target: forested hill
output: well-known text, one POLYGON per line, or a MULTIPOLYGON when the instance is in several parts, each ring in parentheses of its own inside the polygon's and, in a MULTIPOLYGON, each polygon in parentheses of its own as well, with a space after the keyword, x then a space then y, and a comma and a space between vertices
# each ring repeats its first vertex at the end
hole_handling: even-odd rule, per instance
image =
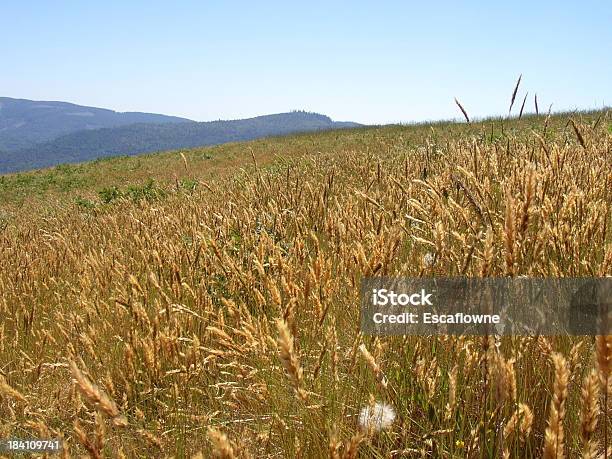
POLYGON ((14 151, 33 147, 36 144, 52 140, 60 136, 83 130, 115 127, 138 123, 167 123, 188 122, 192 121, 184 118, 148 113, 132 112, 121 113, 106 109, 79 105, 65 102, 47 101, 38 101, 0 97, 0 151, 14 151))
POLYGON ((161 124, 141 123, 118 127, 79 131, 26 149, 0 154, 0 173, 5 173, 51 166, 63 163, 75 163, 114 155, 128 155, 181 148, 220 144, 229 142, 250 140, 263 137, 347 127, 355 127, 359 124, 346 122, 335 122, 325 115, 297 111, 288 113, 262 116, 248 119, 229 121, 169 123, 161 124))

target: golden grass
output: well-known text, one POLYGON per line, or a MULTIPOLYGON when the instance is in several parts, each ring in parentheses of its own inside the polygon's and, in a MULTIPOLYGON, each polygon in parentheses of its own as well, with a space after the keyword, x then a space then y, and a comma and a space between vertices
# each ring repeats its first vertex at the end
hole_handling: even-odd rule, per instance
MULTIPOLYGON (((505 120, 424 126, 396 126, 314 134, 77 166, 90 178, 74 190, 20 188, 21 209, 5 196, 1 208, 12 216, 0 234, 0 437, 64 437, 66 458, 87 454, 93 457, 442 457, 599 457, 609 445, 612 337, 429 337, 369 337, 359 334, 359 282, 364 275, 441 276, 602 276, 611 274, 612 146, 607 113, 505 120), (73 201, 80 194, 95 200, 98 187, 136 183, 152 175, 167 193, 155 200, 119 200, 85 209, 73 201), (365 432, 358 423, 362 408, 391 406, 395 414, 389 428, 365 432), (226 165, 221 156, 212 171, 200 156, 208 151, 233 152, 226 165), (184 177, 202 182, 193 192, 174 185, 184 177), (123 168, 140 162, 139 169, 123 168)), ((14 197, 19 179, 5 178, 5 192, 14 197)))

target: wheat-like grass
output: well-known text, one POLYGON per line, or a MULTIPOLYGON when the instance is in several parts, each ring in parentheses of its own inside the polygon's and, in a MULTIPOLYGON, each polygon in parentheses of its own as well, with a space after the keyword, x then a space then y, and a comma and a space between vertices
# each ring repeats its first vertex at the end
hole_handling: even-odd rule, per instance
POLYGON ((376 378, 377 381, 383 389, 387 388, 388 383, 387 379, 375 359, 366 348, 365 344, 361 344, 359 347, 359 350, 366 363, 376 378))
POLYGON ((566 360, 560 353, 553 353, 551 357, 555 368, 555 377, 553 389, 553 398, 550 407, 550 413, 546 430, 544 443, 543 456, 546 459, 565 459, 565 446, 564 421, 566 413, 565 407, 567 396, 567 390, 569 379, 569 368, 566 360))
POLYGON ((609 453, 610 338, 602 331, 594 343, 581 337, 363 336, 360 330, 360 286, 363 276, 502 277, 606 277, 612 267, 610 114, 603 112, 535 117, 524 111, 521 118, 421 125, 393 126, 302 135, 226 146, 115 160, 80 166, 74 173, 76 190, 59 191, 53 181, 59 170, 3 179, 0 200, 0 407, 0 437, 33 436, 65 439, 65 456, 202 457, 424 457, 591 457, 609 453), (152 173, 165 197, 128 198, 102 204, 96 194, 99 188, 116 185, 127 195, 152 173), (31 183, 46 179, 50 188, 38 194, 31 183), (87 208, 73 201, 80 193, 96 205, 87 208), (25 194, 19 207, 8 201, 19 196, 17 185, 25 194), (183 189, 183 180, 198 182, 194 189, 183 189), (594 357, 596 374, 584 368, 594 357))
POLYGON ((520 74, 515 86, 511 96, 511 99, 509 108, 508 113, 510 114, 511 111, 515 101, 519 86, 521 82, 522 76, 522 74, 520 74))
POLYGON ((582 405, 581 420, 581 437, 583 444, 583 459, 596 458, 598 442, 593 438, 596 428, 600 412, 599 405, 599 377, 596 370, 592 370, 584 379, 581 391, 581 401, 582 405))
POLYGON ((470 123, 470 120, 468 115, 465 109, 459 101, 456 98, 454 99, 456 104, 459 108, 467 122, 468 123, 470 123))
POLYGON ((87 378, 78 367, 74 361, 70 361, 70 367, 78 389, 95 407, 99 409, 105 414, 112 419, 113 423, 119 427, 123 427, 127 425, 127 418, 121 414, 115 402, 102 390, 87 378))
POLYGON ((20 392, 9 385, 4 376, 0 375, 0 393, 24 403, 27 403, 27 399, 20 392))
POLYGON ((281 361, 294 387, 296 393, 300 399, 305 400, 307 399, 307 393, 303 388, 303 370, 299 362, 294 346, 294 340, 285 321, 278 319, 276 323, 279 334, 278 343, 281 361))
POLYGON ((604 395, 603 408, 606 414, 604 421, 604 457, 607 456, 609 448, 608 438, 609 434, 608 429, 608 403, 611 397, 612 391, 612 335, 599 335, 595 337, 596 345, 596 356, 600 381, 604 395))

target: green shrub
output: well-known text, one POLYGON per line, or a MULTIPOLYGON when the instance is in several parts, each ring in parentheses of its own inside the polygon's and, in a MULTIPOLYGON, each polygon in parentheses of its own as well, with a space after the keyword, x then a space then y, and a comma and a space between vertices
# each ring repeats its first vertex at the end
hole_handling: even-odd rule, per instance
POLYGON ((146 184, 141 186, 133 185, 128 187, 125 195, 134 202, 137 202, 144 199, 149 202, 165 197, 166 191, 156 185, 153 179, 149 179, 149 180, 146 184))
POLYGON ((199 183, 199 181, 195 179, 191 179, 183 178, 180 182, 180 187, 185 190, 191 192, 195 191, 196 188, 199 183))
POLYGON ((113 187, 108 187, 101 190, 98 193, 101 201, 106 204, 110 203, 122 197, 122 193, 117 186, 111 186, 113 187))
POLYGON ((75 202, 77 206, 88 210, 93 209, 97 206, 95 202, 80 196, 75 197, 75 202))
POLYGON ((98 192, 100 199, 103 203, 108 204, 118 199, 123 198, 129 199, 133 202, 138 202, 144 200, 150 202, 165 197, 167 193, 164 189, 158 186, 153 179, 149 179, 145 185, 131 185, 126 188, 128 189, 122 190, 116 186, 108 187, 103 189, 98 192))

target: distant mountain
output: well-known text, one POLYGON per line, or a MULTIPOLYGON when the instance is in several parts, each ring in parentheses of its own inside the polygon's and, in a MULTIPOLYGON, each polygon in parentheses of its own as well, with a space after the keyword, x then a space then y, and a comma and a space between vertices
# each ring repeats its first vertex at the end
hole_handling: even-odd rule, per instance
POLYGON ((228 142, 252 140, 257 138, 301 132, 324 130, 360 126, 356 123, 332 121, 329 117, 314 113, 296 111, 288 113, 262 116, 248 119, 228 121, 167 123, 163 124, 140 123, 117 127, 91 130, 84 130, 61 136, 51 141, 40 143, 32 147, 15 151, 0 153, 0 173, 5 173, 50 166, 65 163, 80 162, 108 156, 127 155, 182 148, 219 144, 228 142))
POLYGON ((175 123, 192 121, 182 118, 155 114, 134 112, 122 113, 104 109, 77 105, 65 102, 43 101, 37 101, 0 97, 0 151, 14 151, 31 147, 41 142, 52 140, 60 136, 83 130, 115 127, 138 123, 175 123))

